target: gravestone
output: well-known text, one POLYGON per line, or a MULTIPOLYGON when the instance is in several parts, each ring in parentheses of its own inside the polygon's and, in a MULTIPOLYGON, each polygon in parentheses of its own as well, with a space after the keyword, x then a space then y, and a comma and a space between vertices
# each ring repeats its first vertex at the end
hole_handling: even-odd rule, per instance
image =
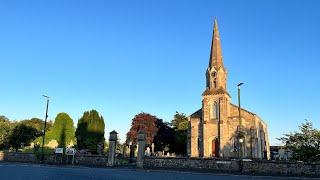
POLYGON ((150 156, 150 147, 147 147, 145 155, 148 156, 150 156))
POLYGON ((151 148, 152 146, 152 155, 154 155, 154 150, 155 146, 153 142, 151 148))
POLYGON ((111 131, 113 132, 110 132, 109 142, 109 146, 108 161, 108 166, 114 166, 115 162, 115 158, 116 146, 117 136, 117 132, 115 131, 111 131))

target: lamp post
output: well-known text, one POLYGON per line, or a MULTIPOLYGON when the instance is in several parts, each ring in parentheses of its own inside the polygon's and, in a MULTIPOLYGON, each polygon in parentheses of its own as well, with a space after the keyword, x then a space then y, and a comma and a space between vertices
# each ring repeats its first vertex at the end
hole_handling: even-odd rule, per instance
POLYGON ((130 151, 129 160, 130 165, 133 161, 134 152, 133 145, 133 141, 130 141, 129 144, 130 151))
POLYGON ((243 169, 243 164, 242 159, 243 161, 242 156, 242 151, 243 143, 244 139, 243 138, 239 138, 240 149, 239 153, 240 157, 239 166, 240 164, 239 169, 241 173, 243 169))
POLYGON ((48 114, 48 110, 49 100, 49 96, 47 96, 43 95, 43 98, 44 96, 47 100, 46 111, 45 121, 44 128, 43 136, 42 147, 42 160, 44 160, 44 144, 46 129, 46 125, 48 114))
POLYGON ((240 95, 240 86, 244 83, 240 83, 236 86, 238 86, 238 105, 239 121, 239 125, 238 134, 240 146, 239 149, 240 147, 239 154, 239 158, 242 159, 242 145, 243 141, 242 137, 239 136, 242 136, 242 126, 241 111, 240 95))
POLYGON ((239 118, 239 124, 241 127, 242 124, 241 115, 241 111, 240 96, 240 86, 244 84, 242 83, 240 83, 236 86, 238 86, 238 104, 239 118))

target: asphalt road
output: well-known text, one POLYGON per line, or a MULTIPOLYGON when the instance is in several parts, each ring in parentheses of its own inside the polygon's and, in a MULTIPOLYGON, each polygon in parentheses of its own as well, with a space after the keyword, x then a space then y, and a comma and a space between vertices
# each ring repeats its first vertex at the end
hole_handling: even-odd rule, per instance
POLYGON ((57 179, 62 180, 66 179, 67 180, 97 179, 116 180, 126 180, 124 179, 133 180, 172 180, 196 180, 200 179, 207 180, 205 179, 238 180, 247 180, 260 179, 269 180, 282 179, 284 178, 264 177, 251 177, 247 176, 225 175, 186 172, 168 171, 160 170, 162 171, 153 171, 143 170, 131 168, 94 168, 90 167, 68 166, 39 165, 35 164, 27 164, 5 163, 0 163, 0 180, 14 180, 18 179, 29 180, 39 180, 44 179, 49 180, 53 180, 57 179))

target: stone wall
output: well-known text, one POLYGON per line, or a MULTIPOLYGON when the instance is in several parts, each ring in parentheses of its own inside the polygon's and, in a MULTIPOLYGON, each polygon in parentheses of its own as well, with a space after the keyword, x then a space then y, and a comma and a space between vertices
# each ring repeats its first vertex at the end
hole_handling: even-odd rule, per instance
POLYGON ((211 158, 172 158, 168 157, 170 158, 145 158, 143 163, 143 167, 146 168, 151 168, 172 169, 184 169, 203 170, 215 171, 224 172, 238 172, 239 168, 238 161, 224 160, 218 160, 211 158))
POLYGON ((309 176, 320 177, 320 164, 314 164, 298 163, 288 162, 282 161, 284 162, 270 161, 253 161, 251 162, 243 162, 243 172, 246 173, 252 174, 253 173, 263 174, 274 175, 282 175, 301 176, 309 176))
POLYGON ((320 164, 309 164, 288 162, 266 161, 256 160, 258 161, 245 161, 241 162, 237 160, 224 159, 204 158, 144 158, 143 168, 178 169, 182 169, 207 171, 216 172, 225 172, 246 174, 265 175, 290 176, 299 176, 320 177, 320 164))
MULTIPOLYGON (((35 163, 59 164, 71 164, 72 160, 72 156, 68 156, 68 158, 64 155, 65 156, 58 155, 60 156, 52 155, 47 155, 46 154, 45 159, 42 163, 39 154, 38 156, 34 154, 30 153, 0 153, 0 161, 13 162, 35 163)), ((74 164, 75 165, 106 166, 107 164, 108 158, 107 156, 89 155, 75 155, 74 164)))

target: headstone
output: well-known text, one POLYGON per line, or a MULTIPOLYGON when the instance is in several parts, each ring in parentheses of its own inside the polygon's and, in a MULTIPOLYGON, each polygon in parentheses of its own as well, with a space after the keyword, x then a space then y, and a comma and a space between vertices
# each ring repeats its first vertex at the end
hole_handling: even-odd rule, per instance
POLYGON ((150 147, 147 147, 146 152, 146 156, 150 156, 150 147))
POLYGON ((34 146, 34 152, 38 152, 40 145, 41 144, 35 143, 34 146))
POLYGON ((137 167, 142 168, 143 168, 143 159, 145 151, 146 141, 146 135, 144 131, 140 131, 138 134, 138 150, 137 163, 137 167))
POLYGON ((100 141, 97 145, 97 153, 100 155, 104 154, 103 153, 103 143, 101 142, 100 141))
POLYGON ((154 148, 155 146, 153 142, 151 148, 152 146, 152 154, 154 154, 154 148))
POLYGON ((108 161, 108 166, 114 166, 115 162, 115 158, 116 146, 117 136, 117 132, 115 131, 111 131, 113 132, 110 132, 109 142, 109 146, 108 161))

